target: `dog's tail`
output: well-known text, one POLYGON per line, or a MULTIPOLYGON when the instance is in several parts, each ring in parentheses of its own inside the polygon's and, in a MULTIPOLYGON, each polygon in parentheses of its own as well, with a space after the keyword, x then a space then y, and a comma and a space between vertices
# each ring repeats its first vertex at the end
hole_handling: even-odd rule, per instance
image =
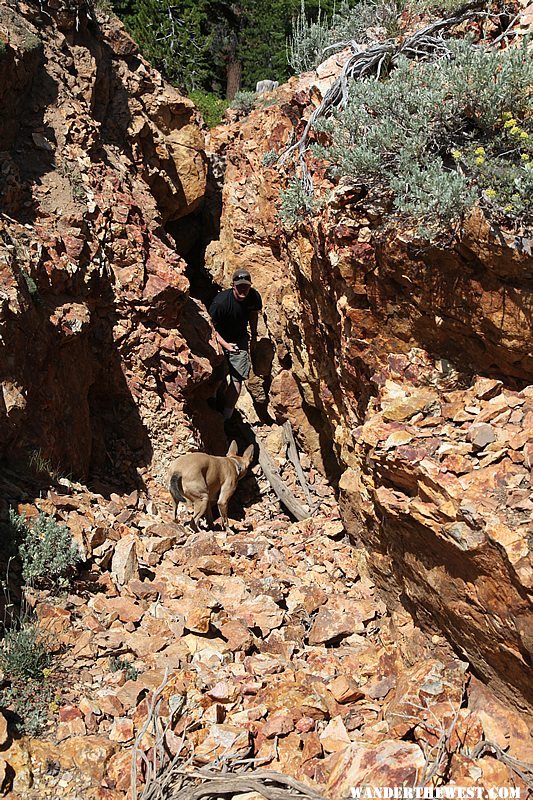
POLYGON ((186 499, 183 494, 182 483, 182 478, 180 474, 175 471, 173 471, 170 477, 169 484, 169 490, 176 505, 178 501, 186 502, 186 499))

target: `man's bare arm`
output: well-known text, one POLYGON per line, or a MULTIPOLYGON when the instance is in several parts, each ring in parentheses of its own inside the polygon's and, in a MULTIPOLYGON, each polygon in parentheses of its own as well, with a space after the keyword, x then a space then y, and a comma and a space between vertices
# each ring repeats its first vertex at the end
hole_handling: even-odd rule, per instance
POLYGON ((258 320, 259 312, 255 311, 251 311, 249 317, 250 330, 252 339, 257 339, 257 334, 258 320))
POLYGON ((236 343, 230 343, 225 340, 215 328, 215 332, 217 340, 223 349, 227 350, 230 352, 232 352, 239 348, 236 343))

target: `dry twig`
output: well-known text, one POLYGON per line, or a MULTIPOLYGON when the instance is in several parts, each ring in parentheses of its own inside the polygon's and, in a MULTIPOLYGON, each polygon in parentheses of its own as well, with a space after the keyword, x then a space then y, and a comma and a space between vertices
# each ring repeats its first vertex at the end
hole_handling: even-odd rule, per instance
POLYGON ((172 717, 164 727, 160 717, 160 709, 163 693, 168 684, 168 670, 162 682, 153 695, 146 720, 136 738, 132 753, 131 772, 131 800, 214 800, 231 795, 255 791, 267 800, 325 800, 320 793, 291 777, 275 771, 253 768, 258 759, 234 759, 230 756, 218 758, 211 765, 195 768, 194 752, 185 751, 187 727, 183 733, 175 757, 171 758, 167 749, 165 739, 172 723, 172 717), (147 755, 142 748, 143 738, 150 731, 155 739, 147 755), (137 765, 139 758, 144 766, 144 787, 140 791, 137 765))
POLYGON ((497 745, 487 740, 482 740, 476 746, 471 754, 471 759, 481 758, 485 753, 489 753, 507 766, 521 778, 531 791, 533 789, 533 762, 528 762, 522 761, 511 756, 506 753, 497 745))

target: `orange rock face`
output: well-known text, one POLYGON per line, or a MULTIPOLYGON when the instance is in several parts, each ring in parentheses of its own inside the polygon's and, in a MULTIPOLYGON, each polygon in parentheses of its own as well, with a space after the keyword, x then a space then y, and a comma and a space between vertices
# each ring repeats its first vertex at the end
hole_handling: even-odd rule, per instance
MULTIPOLYGON (((272 163, 268 151, 280 152, 298 136, 338 67, 330 74, 307 74, 275 90, 274 104, 211 132, 210 148, 226 161, 220 237, 208 247, 207 264, 215 278, 227 281, 235 268, 248 268, 265 301, 268 334, 276 346, 269 397, 271 413, 281 421, 287 418, 315 465, 339 485, 345 524, 353 537, 369 548, 369 569, 390 603, 405 601, 421 623, 439 627, 499 693, 524 707, 533 703, 527 665, 531 658, 531 564, 527 544, 531 522, 532 415, 533 335, 529 318, 531 243, 491 228, 479 211, 471 214, 457 243, 431 247, 415 240, 414 233, 388 220, 384 206, 369 199, 355 182, 344 180, 334 187, 311 156, 316 197, 325 202, 320 211, 286 230, 279 221, 280 193, 292 171, 272 163)), ((318 626, 335 628, 333 615, 324 608, 314 622, 318 642, 328 634, 318 626)))

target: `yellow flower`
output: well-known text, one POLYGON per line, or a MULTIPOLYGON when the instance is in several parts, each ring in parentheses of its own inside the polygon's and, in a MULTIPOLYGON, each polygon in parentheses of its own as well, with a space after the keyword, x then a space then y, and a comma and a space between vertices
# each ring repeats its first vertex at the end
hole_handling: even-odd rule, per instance
POLYGON ((520 138, 523 139, 528 139, 529 137, 528 133, 524 130, 520 131, 520 138))
POLYGON ((45 668, 43 668, 42 673, 44 678, 48 678, 52 673, 52 669, 51 669, 47 667, 45 668))
POLYGON ((452 157, 457 160, 460 158, 461 158, 461 151, 457 149, 455 149, 451 151, 451 153, 452 157))
POLYGON ((517 123, 515 119, 511 116, 512 117, 507 118, 506 122, 505 122, 503 127, 507 129, 515 127, 517 123))
POLYGON ((477 147, 475 151, 474 151, 476 155, 481 156, 485 154, 485 150, 484 147, 480 146, 478 147, 477 147))
POLYGON ((497 196, 497 192, 494 189, 490 188, 485 191, 485 195, 490 199, 492 199, 497 196))
POLYGON ((475 160, 476 165, 480 166, 484 164, 485 160, 486 159, 482 156, 478 156, 475 160))
POLYGON ((521 129, 517 126, 515 126, 509 129, 509 133, 514 136, 519 135, 520 135, 521 131, 521 129))
POLYGON ((513 119, 513 116, 511 112, 507 111, 502 114, 502 119, 506 120, 510 120, 513 119))
POLYGON ((509 204, 504 207, 504 211, 508 212, 512 212, 513 210, 513 206, 509 204))
POLYGON ((49 703, 49 711, 52 713, 56 713, 59 709, 59 705, 57 702, 53 701, 49 703))
POLYGON ((527 153, 523 153, 522 155, 521 153, 521 160, 527 163, 528 162, 530 161, 530 157, 527 153))

